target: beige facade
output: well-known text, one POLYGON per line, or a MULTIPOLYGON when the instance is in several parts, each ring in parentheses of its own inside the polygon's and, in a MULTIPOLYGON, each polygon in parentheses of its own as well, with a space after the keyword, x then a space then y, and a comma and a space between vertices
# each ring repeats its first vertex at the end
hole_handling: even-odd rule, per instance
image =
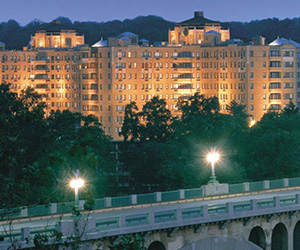
POLYGON ((84 36, 82 35, 77 34, 76 31, 68 29, 67 27, 63 27, 61 26, 59 21, 53 21, 47 28, 46 30, 40 30, 35 33, 35 34, 31 36, 30 44, 33 49, 38 48, 69 48, 84 44, 84 36))
POLYGON ((219 37, 216 41, 217 44, 225 41, 230 39, 230 33, 228 28, 222 27, 220 22, 214 21, 204 18, 204 13, 200 11, 196 11, 193 18, 179 23, 174 27, 174 30, 169 30, 169 43, 174 45, 175 44, 182 44, 186 45, 193 44, 206 44, 205 38, 205 34, 213 33, 215 32, 219 33, 219 37))
MULTIPOLYGON (((248 112, 253 120, 258 120, 270 109, 281 109, 291 100, 299 106, 300 100, 300 53, 300 45, 292 41, 284 39, 278 39, 269 45, 257 44, 259 45, 236 44, 231 42, 212 45, 195 44, 187 45, 182 44, 156 47, 132 45, 121 46, 116 44, 109 46, 101 41, 104 46, 91 47, 84 45, 84 40, 69 48, 60 43, 60 47, 38 47, 32 46, 30 50, 18 51, 0 51, 1 81, 11 83, 12 90, 18 92, 27 87, 32 87, 40 94, 47 105, 47 111, 68 109, 75 112, 81 112, 85 115, 92 114, 96 116, 103 125, 106 133, 111 135, 113 139, 121 139, 118 135, 122 127, 125 105, 132 101, 136 102, 140 110, 144 104, 155 96, 165 99, 168 107, 174 115, 178 112, 176 105, 179 98, 187 98, 197 92, 207 97, 218 96, 221 110, 226 113, 226 106, 233 100, 246 105, 248 112)), ((41 31, 32 36, 38 39, 39 36, 47 37, 47 31, 41 31)), ((75 31, 68 34, 76 40, 77 35, 75 31)), ((66 33, 62 30, 60 34, 63 42, 66 33)), ((219 35, 210 33, 210 36, 219 35)))
POLYGON ((28 87, 32 87, 40 94, 47 105, 49 110, 53 109, 58 110, 69 109, 73 111, 81 112, 80 104, 81 100, 80 83, 81 75, 80 70, 81 64, 79 59, 82 54, 77 51, 57 51, 49 49, 51 50, 33 51, 3 51, 1 54, 1 76, 2 82, 11 83, 12 90, 19 93, 24 89, 28 87))

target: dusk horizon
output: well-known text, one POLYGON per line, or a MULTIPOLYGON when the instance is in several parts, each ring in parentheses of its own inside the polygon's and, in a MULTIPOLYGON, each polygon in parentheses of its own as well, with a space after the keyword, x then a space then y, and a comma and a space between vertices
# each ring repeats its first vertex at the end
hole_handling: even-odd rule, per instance
POLYGON ((83 3, 76 0, 68 0, 60 1, 56 0, 40 3, 39 1, 33 0, 30 5, 26 2, 18 0, 11 3, 9 2, 2 6, 1 13, 1 21, 6 21, 13 19, 23 26, 36 19, 46 22, 50 22, 60 16, 68 18, 73 21, 81 21, 104 22, 118 20, 133 19, 139 16, 155 15, 169 21, 176 22, 188 19, 194 11, 203 11, 205 16, 213 20, 224 22, 247 22, 271 18, 286 19, 291 19, 299 17, 297 10, 300 5, 300 3, 294 0, 290 0, 284 3, 278 0, 272 1, 269 0, 265 1, 239 2, 235 0, 227 2, 220 1, 203 3, 198 0, 197 1, 187 0, 183 6, 178 0, 175 0, 171 6, 168 1, 160 1, 156 0, 148 2, 133 0, 119 1, 121 0, 108 1, 88 0, 83 3), (16 3, 18 6, 17 10, 15 7, 16 3))

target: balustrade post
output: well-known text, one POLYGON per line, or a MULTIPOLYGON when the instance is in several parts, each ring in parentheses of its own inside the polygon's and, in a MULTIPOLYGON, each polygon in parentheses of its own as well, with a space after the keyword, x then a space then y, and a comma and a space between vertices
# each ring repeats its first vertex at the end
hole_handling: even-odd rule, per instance
POLYGON ((161 202, 162 200, 161 192, 156 192, 155 195, 155 201, 157 202, 161 202))
POLYGON ((252 211, 256 211, 257 209, 257 200, 253 199, 252 201, 251 199, 251 209, 252 211))
POLYGON ((180 198, 181 199, 185 199, 185 190, 183 189, 181 189, 179 190, 180 194, 179 192, 180 198))
POLYGON ((202 206, 202 215, 203 217, 207 217, 208 215, 208 207, 209 206, 206 205, 202 206))
POLYGON ((246 192, 250 191, 250 187, 249 182, 244 182, 243 185, 243 191, 246 192))
POLYGON ((137 204, 137 196, 138 195, 134 194, 130 196, 131 200, 131 204, 133 205, 137 204))
POLYGON ((227 212, 228 214, 232 214, 234 212, 233 209, 233 202, 228 202, 227 205, 227 212))
POLYGON ((28 227, 24 227, 26 228, 22 228, 21 231, 21 240, 24 241, 27 239, 29 239, 30 235, 30 228, 28 227))
POLYGON ((273 198, 274 203, 274 207, 280 207, 280 199, 278 196, 273 198))
POLYGON ((112 207, 112 198, 110 197, 105 197, 104 200, 105 208, 110 207, 112 207))
POLYGON ((270 181, 268 180, 264 180, 263 183, 263 188, 266 189, 270 189, 270 181))
POLYGON ((50 209, 50 213, 52 214, 56 214, 57 212, 57 203, 51 203, 50 209))

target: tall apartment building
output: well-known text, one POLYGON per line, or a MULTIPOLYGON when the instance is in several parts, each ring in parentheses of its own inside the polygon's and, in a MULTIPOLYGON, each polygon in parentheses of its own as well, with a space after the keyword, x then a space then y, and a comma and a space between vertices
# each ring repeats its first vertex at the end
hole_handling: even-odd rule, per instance
POLYGON ((282 109, 290 100, 300 106, 300 44, 280 37, 266 46, 262 37, 255 37, 252 43, 245 44, 236 39, 229 39, 229 30, 222 27, 220 23, 211 21, 204 18, 202 13, 196 12, 194 18, 177 25, 174 29, 169 31, 169 45, 149 46, 144 39, 138 41, 138 36, 127 31, 116 38, 110 38, 106 41, 102 40, 92 46, 85 45, 83 36, 56 23, 32 36, 29 46, 20 51, 0 50, 1 68, 0 76, 3 82, 11 83, 12 90, 19 93, 23 89, 29 86, 34 88, 43 98, 47 105, 47 111, 68 109, 74 112, 80 112, 85 115, 92 114, 96 116, 102 124, 107 134, 118 140, 123 121, 125 105, 134 100, 140 109, 144 104, 155 96, 165 99, 170 110, 174 114, 178 113, 176 105, 179 98, 187 98, 197 92, 208 97, 217 96, 220 102, 221 110, 226 113, 226 106, 233 100, 246 105, 248 112, 253 120, 259 120, 265 112, 271 109, 276 110, 282 109), (185 31, 188 27, 188 34, 185 41, 180 33, 185 31), (193 29, 195 19, 199 21, 193 29))

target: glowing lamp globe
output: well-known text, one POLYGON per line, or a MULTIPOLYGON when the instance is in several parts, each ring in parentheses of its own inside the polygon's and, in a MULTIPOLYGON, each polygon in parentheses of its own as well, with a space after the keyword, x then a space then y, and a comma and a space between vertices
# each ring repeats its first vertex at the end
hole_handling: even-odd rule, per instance
POLYGON ((250 123, 249 128, 250 126, 250 128, 256 124, 256 121, 254 120, 253 119, 250 123))
POLYGON ((212 163, 213 164, 218 161, 220 157, 219 153, 215 152, 212 152, 208 154, 206 158, 208 162, 212 163))
POLYGON ((84 180, 79 178, 75 179, 72 179, 70 182, 70 187, 74 189, 78 189, 84 186, 84 180))

